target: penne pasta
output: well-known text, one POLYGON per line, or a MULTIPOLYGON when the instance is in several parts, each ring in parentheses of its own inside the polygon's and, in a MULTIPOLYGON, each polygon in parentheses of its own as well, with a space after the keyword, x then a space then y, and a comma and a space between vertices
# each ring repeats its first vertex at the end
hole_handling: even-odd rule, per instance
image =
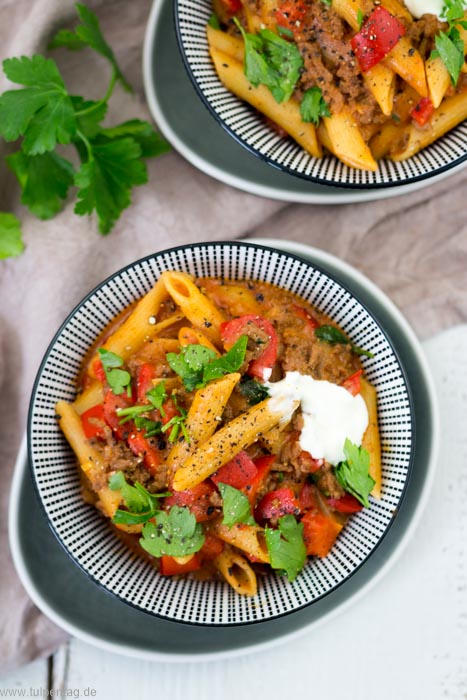
POLYGON ((220 340, 219 328, 221 324, 225 319, 222 314, 198 288, 193 282, 188 274, 176 272, 163 272, 161 279, 167 291, 172 298, 192 324, 206 335, 210 341, 219 346, 220 340))
POLYGON ((104 399, 104 391, 102 383, 98 379, 91 382, 88 388, 81 393, 72 404, 75 411, 80 414, 97 405, 102 403, 104 399))
POLYGON ((214 559, 214 564, 229 585, 233 588, 235 592, 241 595, 254 596, 257 594, 257 580, 256 575, 251 566, 243 556, 234 551, 224 550, 219 556, 214 559))
POLYGON ((235 418, 219 430, 208 440, 201 445, 177 470, 174 475, 173 484, 174 491, 179 491, 195 487, 247 447, 255 442, 259 437, 281 421, 282 414, 274 410, 270 401, 266 399, 235 418))
POLYGON ((422 57, 406 37, 402 37, 395 46, 383 60, 383 63, 390 68, 416 90, 420 96, 424 97, 428 96, 428 90, 425 69, 425 65, 422 57))
POLYGON ((178 338, 180 346, 186 346, 192 344, 200 344, 208 348, 214 352, 219 356, 220 354, 216 347, 210 342, 202 332, 196 329, 189 327, 182 327, 179 332, 178 338))
POLYGON ((230 528, 222 524, 220 521, 211 526, 211 530, 221 539, 231 545, 236 547, 255 559, 264 563, 269 563, 269 555, 264 536, 264 531, 262 527, 243 524, 234 525, 230 528))
POLYGON ((374 171, 377 169, 377 165, 369 148, 363 138, 357 123, 353 116, 348 110, 344 109, 341 113, 332 115, 323 119, 324 129, 327 133, 329 149, 334 154, 347 165, 354 168, 374 171))

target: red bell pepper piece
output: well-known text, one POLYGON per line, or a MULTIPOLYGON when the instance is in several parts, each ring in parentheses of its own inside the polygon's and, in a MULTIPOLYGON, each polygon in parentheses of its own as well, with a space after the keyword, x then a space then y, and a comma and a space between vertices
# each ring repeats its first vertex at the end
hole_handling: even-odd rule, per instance
POLYGON ((346 389, 354 396, 358 395, 361 391, 361 381, 360 381, 363 370, 360 369, 353 374, 345 380, 343 381, 341 386, 346 389))
POLYGON ((251 482, 257 474, 257 467, 246 452, 242 451, 229 462, 216 471, 210 478, 217 486, 219 482, 227 484, 237 489, 241 489, 251 482))
POLYGON ((256 459, 254 461, 257 470, 255 476, 250 481, 242 490, 248 498, 251 505, 253 506, 256 501, 257 493, 264 483, 268 475, 275 460, 275 455, 267 455, 256 459))
POLYGON ((135 455, 143 457, 143 464, 149 473, 154 476, 157 474, 161 461, 161 456, 159 450, 150 443, 148 439, 144 436, 143 432, 135 429, 127 438, 128 445, 135 455))
POLYGON ((283 487, 276 490, 266 493, 261 499, 255 509, 255 519, 263 521, 273 518, 278 518, 288 514, 298 515, 300 512, 300 505, 296 499, 293 490, 287 487, 283 487))
POLYGON ((424 126, 428 122, 432 115, 434 111, 434 106, 432 102, 429 97, 423 97, 417 104, 410 112, 410 116, 417 122, 419 126, 424 126))
POLYGON ((104 368, 101 361, 99 357, 96 357, 92 363, 92 367, 94 374, 98 380, 105 384, 106 380, 106 376, 104 368))
POLYGON ((305 17, 305 9, 302 4, 297 3, 293 0, 287 0, 278 7, 275 13, 276 22, 279 26, 287 29, 290 31, 294 32, 300 29, 301 24, 305 17))
POLYGON ((221 338, 227 350, 232 347, 239 338, 245 334, 251 336, 251 331, 256 327, 268 335, 269 339, 259 357, 251 361, 248 368, 248 374, 263 379, 269 379, 270 372, 277 358, 278 342, 278 338, 275 329, 270 321, 260 316, 252 314, 248 314, 225 322, 220 325, 221 338))
POLYGON ((351 40, 351 47, 359 63, 361 70, 365 73, 382 60, 394 47, 400 39, 406 33, 406 29, 401 21, 382 6, 377 6, 365 21, 360 30, 351 40))
POLYGON ((162 410, 164 415, 161 414, 161 420, 164 425, 170 421, 173 417, 179 415, 179 412, 173 399, 169 398, 164 402, 162 406, 162 410))
POLYGON ((351 494, 347 493, 340 498, 328 498, 327 501, 328 505, 337 511, 343 513, 353 513, 361 511, 363 509, 363 505, 351 494))
POLYGON ((136 375, 137 403, 142 404, 147 403, 146 393, 153 388, 153 384, 152 380, 156 377, 156 370, 154 366, 148 363, 144 363, 137 368, 136 375))
POLYGON ((188 562, 181 564, 172 556, 166 555, 161 556, 159 560, 159 568, 160 574, 165 576, 182 575, 200 569, 202 563, 198 553, 195 553, 188 562))
POLYGON ((319 507, 316 492, 316 486, 313 484, 306 481, 302 487, 298 498, 301 511, 307 511, 312 510, 317 511, 319 507))
POLYGON ((216 517, 217 513, 211 502, 211 497, 215 490, 214 486, 207 481, 205 481, 192 488, 177 492, 173 491, 171 496, 165 498, 165 506, 169 508, 175 505, 188 508, 193 514, 198 522, 203 522, 216 517))
POLYGON ((226 544, 218 537, 209 533, 205 533, 205 541, 199 553, 202 560, 210 560, 214 559, 221 554, 226 544))
POLYGON ((303 535, 307 553, 309 555, 316 555, 324 558, 329 552, 342 528, 342 524, 322 513, 317 513, 310 510, 300 519, 304 526, 303 535))
POLYGON ((242 6, 241 0, 221 0, 222 4, 225 8, 228 13, 231 14, 235 14, 241 10, 242 6))
POLYGON ((311 331, 313 331, 320 326, 319 322, 307 311, 302 307, 296 304, 292 304, 293 312, 294 310, 295 315, 301 318, 305 321, 307 328, 311 331))
POLYGON ((324 459, 322 458, 316 459, 307 451, 302 450, 299 455, 298 459, 300 466, 305 472, 309 473, 313 473, 318 471, 324 464, 324 459))
POLYGON ((135 429, 132 420, 122 425, 119 424, 120 419, 116 412, 117 409, 122 408, 127 408, 133 404, 133 399, 124 394, 116 395, 109 389, 106 389, 104 396, 104 401, 103 405, 105 420, 106 422, 113 431, 118 440, 122 440, 130 432, 135 429))
POLYGON ((103 403, 98 405, 94 406, 81 414, 81 421, 84 433, 87 439, 96 438, 104 438, 104 428, 106 423, 103 403))

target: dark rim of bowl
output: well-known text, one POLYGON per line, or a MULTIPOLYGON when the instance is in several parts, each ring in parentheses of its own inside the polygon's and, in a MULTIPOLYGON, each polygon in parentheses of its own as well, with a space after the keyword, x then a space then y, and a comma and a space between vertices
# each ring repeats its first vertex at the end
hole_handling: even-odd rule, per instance
POLYGON ((276 162, 249 144, 224 122, 212 106, 200 87, 192 71, 191 65, 184 50, 179 18, 179 1, 175 0, 173 8, 173 15, 178 47, 180 52, 185 69, 191 82, 202 102, 221 128, 222 128, 241 146, 264 162, 280 171, 316 184, 341 188, 358 190, 381 189, 406 185, 426 180, 439 175, 452 169, 467 161, 467 148, 465 153, 451 162, 419 175, 409 177, 394 181, 361 183, 336 181, 295 171, 287 166, 276 162))
POLYGON ((227 628, 260 624, 296 613, 331 594, 352 577, 374 554, 390 530, 405 496, 412 472, 415 451, 416 427, 412 392, 405 369, 391 340, 374 315, 347 286, 322 267, 293 253, 266 246, 244 242, 226 240, 215 242, 204 242, 172 247, 143 257, 136 260, 113 273, 93 288, 71 311, 57 330, 44 355, 36 375, 30 399, 27 423, 27 443, 29 468, 35 492, 48 524, 58 542, 74 565, 78 566, 88 578, 107 594, 144 613, 170 622, 198 627, 218 627, 227 628), (407 392, 410 410, 410 422, 412 438, 407 475, 392 518, 374 546, 365 558, 337 584, 312 600, 297 607, 264 619, 227 623, 203 623, 186 620, 178 620, 138 605, 106 587, 103 583, 88 571, 84 566, 69 550, 57 531, 43 502, 34 467, 34 455, 31 444, 32 423, 34 414, 33 408, 38 387, 45 366, 56 342, 70 321, 81 308, 101 288, 126 271, 134 267, 161 255, 167 255, 180 250, 193 250, 207 247, 225 246, 236 246, 240 248, 250 248, 275 252, 282 256, 297 260, 316 270, 336 283, 361 305, 379 328, 390 347, 401 372, 407 392))

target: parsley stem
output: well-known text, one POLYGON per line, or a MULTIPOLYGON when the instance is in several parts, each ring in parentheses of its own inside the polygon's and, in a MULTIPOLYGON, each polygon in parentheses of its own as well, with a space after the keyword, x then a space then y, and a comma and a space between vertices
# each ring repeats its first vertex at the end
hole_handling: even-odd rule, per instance
POLYGON ((88 156, 88 159, 90 162, 94 160, 94 158, 91 144, 84 134, 78 129, 76 133, 77 135, 85 145, 88 156))
POLYGON ((109 86, 105 95, 103 98, 85 109, 79 110, 75 112, 75 117, 80 117, 88 114, 94 111, 99 108, 102 104, 107 103, 111 96, 113 92, 117 79, 117 75, 114 69, 113 71, 109 85, 109 86))

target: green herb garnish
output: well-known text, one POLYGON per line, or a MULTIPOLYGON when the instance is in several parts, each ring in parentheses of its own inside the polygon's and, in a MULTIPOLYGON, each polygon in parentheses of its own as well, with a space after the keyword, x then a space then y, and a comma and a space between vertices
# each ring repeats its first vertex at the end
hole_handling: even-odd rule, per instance
POLYGON ((127 510, 118 509, 112 519, 115 524, 126 524, 130 525, 144 523, 155 516, 159 509, 158 499, 172 495, 168 493, 153 494, 149 492, 137 481, 134 486, 128 484, 122 472, 117 472, 110 477, 108 484, 111 490, 120 490, 127 510))
POLYGON ((300 72, 303 66, 303 60, 296 44, 284 39, 268 29, 262 29, 256 34, 247 33, 234 16, 234 21, 242 34, 244 41, 245 52, 244 59, 244 72, 248 80, 256 87, 260 84, 266 85, 269 89, 278 103, 286 101, 291 97, 300 76, 300 72))
POLYGON ((21 254, 24 248, 24 245, 22 239, 21 224, 17 217, 12 214, 4 213, 0 213, 0 259, 4 259, 10 257, 15 257, 21 254))
POLYGON ((315 334, 318 339, 331 345, 338 344, 349 345, 352 351, 353 352, 358 355, 363 355, 370 358, 374 357, 373 353, 365 350, 358 346, 354 345, 344 333, 334 326, 330 325, 323 325, 315 329, 315 334))
POLYGON ((257 525, 252 515, 250 502, 245 494, 230 485, 220 482, 217 483, 223 502, 223 523, 230 528, 236 524, 243 523, 251 525, 257 525))
POLYGON ((323 97, 321 88, 317 87, 306 89, 300 104, 300 111, 301 117, 304 122, 310 122, 317 126, 321 117, 330 117, 331 115, 329 108, 323 97))
POLYGON ((200 550, 205 540, 202 525, 196 522, 195 516, 185 507, 173 506, 168 513, 160 510, 156 515, 156 524, 149 522, 145 524, 140 541, 141 546, 152 556, 159 557, 166 555, 177 557, 187 556, 200 550))
POLYGON ((467 28, 467 22, 463 21, 465 6, 463 0, 446 0, 441 15, 449 25, 447 32, 440 32, 435 38, 436 50, 432 51, 431 58, 440 57, 449 73, 453 85, 457 85, 461 70, 464 64, 464 43, 460 35, 458 27, 467 28))
POLYGON ((266 526, 265 531, 265 538, 270 558, 270 563, 272 568, 285 572, 289 581, 293 581, 305 564, 307 556, 306 549, 303 537, 303 524, 297 522, 292 515, 286 515, 278 519, 278 529, 276 530, 266 526))
POLYGON ((215 352, 199 344, 188 345, 182 348, 180 353, 169 353, 165 356, 170 366, 182 380, 186 389, 190 391, 204 387, 210 381, 223 376, 228 373, 238 371, 244 361, 248 341, 248 337, 244 334, 224 356, 218 358, 215 352))
POLYGON ((256 380, 246 377, 241 380, 238 386, 240 392, 247 400, 250 405, 254 405, 264 400, 269 397, 269 392, 268 388, 256 380))
POLYGON ((180 430, 188 444, 190 441, 190 437, 185 424, 187 416, 187 411, 178 404, 175 394, 172 394, 172 398, 180 414, 174 416, 161 428, 161 432, 164 433, 170 430, 169 437, 169 442, 174 443, 177 441, 180 430))
POLYGON ((123 359, 116 354, 103 348, 99 348, 98 351, 108 384, 114 394, 118 395, 123 393, 126 389, 128 396, 131 396, 131 376, 129 372, 121 369, 124 363, 123 359))
POLYGON ((370 506, 368 498, 375 484, 374 479, 369 475, 370 457, 368 451, 354 444, 347 438, 344 445, 344 453, 346 460, 335 467, 335 473, 338 480, 344 490, 353 495, 361 503, 366 507, 370 506))
POLYGON ((75 31, 60 30, 52 41, 49 48, 64 47, 74 51, 89 47, 105 58, 111 66, 111 77, 107 91, 102 99, 94 101, 70 94, 55 61, 40 55, 7 59, 2 63, 5 77, 22 88, 6 91, 0 95, 0 134, 7 142, 22 139, 19 150, 6 158, 7 163, 16 176, 21 187, 21 201, 35 215, 42 219, 49 219, 60 211, 72 185, 78 187, 75 213, 86 216, 96 211, 100 233, 107 235, 123 210, 131 204, 131 189, 148 181, 144 158, 161 154, 169 150, 169 146, 147 121, 132 120, 113 127, 103 127, 102 122, 106 116, 108 103, 117 82, 125 89, 130 89, 111 48, 102 36, 96 15, 83 4, 75 4, 80 21, 75 31), (77 150, 78 165, 55 152, 59 145, 72 145, 77 150))

